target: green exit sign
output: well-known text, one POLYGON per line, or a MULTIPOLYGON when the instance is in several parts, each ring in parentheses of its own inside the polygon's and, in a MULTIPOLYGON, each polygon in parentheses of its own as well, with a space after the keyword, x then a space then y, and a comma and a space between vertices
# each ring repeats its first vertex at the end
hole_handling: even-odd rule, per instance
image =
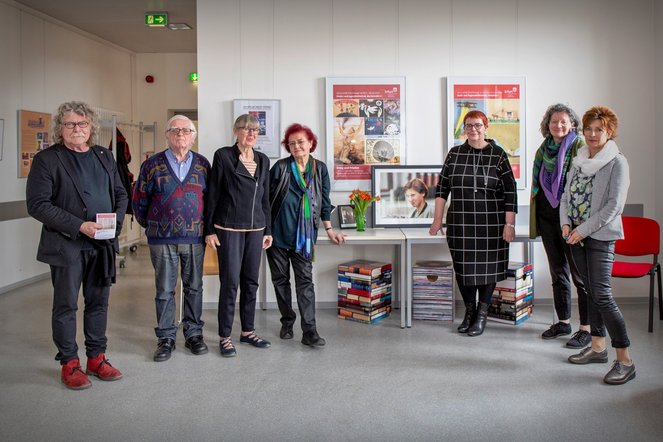
POLYGON ((145 25, 152 27, 165 27, 168 23, 168 14, 164 12, 152 12, 150 13, 146 13, 145 18, 145 25))
POLYGON ((189 75, 189 80, 192 82, 197 82, 198 80, 198 76, 197 72, 190 72, 189 75))

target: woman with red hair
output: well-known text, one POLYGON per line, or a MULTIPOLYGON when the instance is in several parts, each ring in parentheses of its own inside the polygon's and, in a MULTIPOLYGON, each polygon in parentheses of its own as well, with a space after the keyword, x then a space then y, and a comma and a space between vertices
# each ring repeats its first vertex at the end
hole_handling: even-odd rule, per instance
POLYGON ((321 221, 330 240, 339 245, 345 243, 345 235, 333 231, 330 219, 332 207, 330 201, 330 181, 326 164, 309 155, 317 148, 317 138, 309 127, 296 123, 286 129, 282 144, 291 156, 278 160, 270 171, 270 192, 273 245, 266 251, 282 323, 280 339, 292 339, 296 314, 292 308, 292 299, 290 277, 290 265, 294 270, 297 301, 300 313, 303 335, 301 343, 311 346, 324 346, 326 341, 317 332, 315 317, 315 295, 312 274, 312 264, 319 225, 321 221))
POLYGON ((506 278, 509 258, 509 243, 515 238, 515 216, 517 209, 517 196, 515 179, 506 153, 494 140, 485 138, 489 123, 484 113, 472 110, 465 115, 463 125, 467 140, 462 145, 453 147, 445 158, 436 192, 436 199, 434 219, 429 231, 430 235, 435 235, 441 230, 444 208, 449 197, 451 198, 446 220, 447 230, 447 241, 451 253, 456 279, 466 307, 464 318, 457 331, 466 333, 470 336, 477 336, 483 333, 493 292, 497 282, 506 278), (479 303, 477 308, 477 291, 479 303))
POLYGON ((616 240, 625 238, 621 217, 627 197, 630 179, 628 162, 613 139, 617 136, 618 119, 613 110, 604 106, 594 106, 583 115, 582 122, 586 145, 580 148, 569 171, 565 188, 559 205, 560 224, 562 236, 571 247, 572 257, 582 278, 589 297, 588 313, 591 330, 591 343, 579 353, 568 358, 569 362, 575 364, 608 363, 606 332, 611 336, 611 346, 615 349, 616 357, 611 368, 603 379, 605 383, 615 385, 623 384, 636 377, 635 367, 629 352, 630 343, 623 315, 613 297, 611 276, 614 259, 614 249, 616 240))

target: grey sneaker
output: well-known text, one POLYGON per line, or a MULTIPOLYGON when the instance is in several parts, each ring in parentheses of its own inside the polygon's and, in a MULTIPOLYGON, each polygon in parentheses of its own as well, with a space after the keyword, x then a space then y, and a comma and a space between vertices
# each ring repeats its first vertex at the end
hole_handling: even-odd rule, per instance
POLYGON ((587 347, 579 353, 575 355, 570 356, 568 359, 569 362, 575 364, 603 363, 608 363, 608 353, 606 348, 600 352, 595 352, 591 347, 587 347))
POLYGON ((567 348, 581 349, 591 344, 591 334, 584 330, 579 330, 573 334, 571 338, 567 341, 566 346, 567 348))
POLYGON ((619 385, 623 384, 636 377, 635 367, 633 363, 629 366, 625 365, 619 361, 615 360, 611 369, 604 378, 604 382, 608 384, 615 385, 619 385))

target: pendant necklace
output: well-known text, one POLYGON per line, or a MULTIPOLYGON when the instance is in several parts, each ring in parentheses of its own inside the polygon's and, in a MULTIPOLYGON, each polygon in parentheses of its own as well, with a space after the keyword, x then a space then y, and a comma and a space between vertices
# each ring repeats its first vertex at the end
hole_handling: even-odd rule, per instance
POLYGON ((482 149, 477 149, 470 147, 473 152, 472 159, 473 157, 474 175, 474 192, 476 193, 478 192, 477 185, 477 181, 478 169, 479 165, 477 164, 476 155, 476 151, 479 150, 479 162, 481 166, 483 176, 484 186, 484 191, 488 190, 487 189, 487 174, 485 166, 482 159, 482 149))

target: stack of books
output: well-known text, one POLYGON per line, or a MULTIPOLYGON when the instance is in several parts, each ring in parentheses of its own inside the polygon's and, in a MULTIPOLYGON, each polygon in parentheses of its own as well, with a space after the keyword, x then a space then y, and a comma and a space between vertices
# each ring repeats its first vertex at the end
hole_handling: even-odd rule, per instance
POLYGON ((365 260, 354 260, 349 262, 343 263, 338 266, 338 317, 345 320, 351 320, 371 324, 388 317, 391 311, 392 277, 392 264, 365 260))
POLYGON ((412 286, 412 318, 416 320, 453 321, 453 270, 452 263, 447 261, 419 261, 413 266, 412 273, 413 277, 412 286))
POLYGON ((532 313, 534 292, 533 294, 533 267, 531 263, 510 262, 507 271, 508 276, 505 280, 498 282, 493 294, 492 303, 489 308, 488 319, 499 322, 517 325, 528 319, 532 313))

